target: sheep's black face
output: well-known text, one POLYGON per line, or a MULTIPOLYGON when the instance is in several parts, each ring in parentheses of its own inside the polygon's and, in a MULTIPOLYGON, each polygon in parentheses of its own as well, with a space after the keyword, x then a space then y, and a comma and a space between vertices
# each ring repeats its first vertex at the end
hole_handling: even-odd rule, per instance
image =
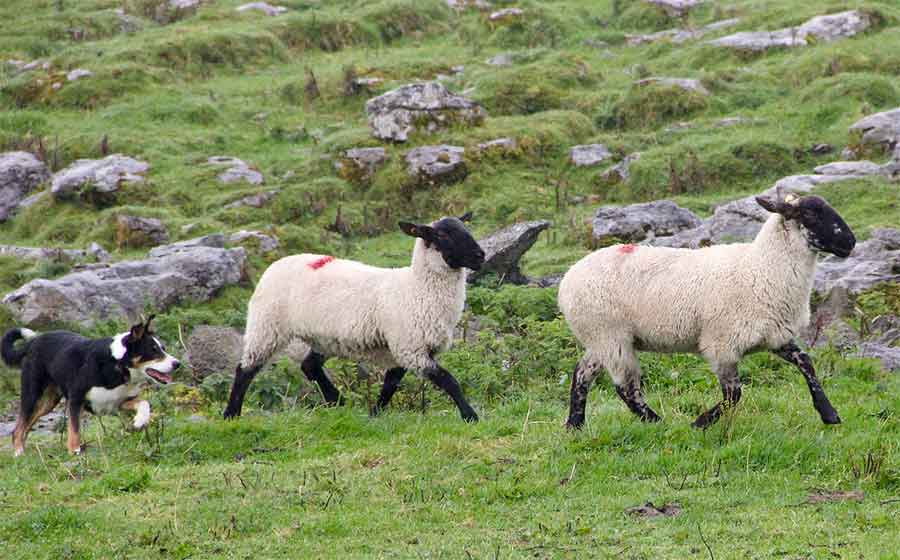
POLYGON ((800 199, 796 204, 796 220, 801 224, 809 244, 816 249, 830 253, 842 258, 849 257, 856 243, 855 235, 840 215, 823 199, 817 196, 808 196, 800 199))
POLYGON ((453 269, 464 267, 474 270, 479 270, 484 262, 485 254, 463 223, 459 219, 451 217, 442 219, 433 225, 434 236, 430 243, 441 252, 446 263, 453 269))
POLYGON ((401 229, 408 235, 422 238, 429 247, 433 247, 440 252, 447 265, 454 269, 465 267, 474 270, 479 270, 484 262, 485 256, 484 252, 460 219, 453 217, 447 217, 436 222, 431 226, 419 225, 403 222, 399 224, 401 229))
POLYGON ((775 202, 762 198, 757 198, 757 202, 767 210, 781 214, 785 219, 798 221, 809 245, 815 249, 833 254, 842 258, 848 257, 855 246, 856 240, 855 236, 850 228, 840 215, 823 198, 816 196, 807 196, 787 202, 775 202))

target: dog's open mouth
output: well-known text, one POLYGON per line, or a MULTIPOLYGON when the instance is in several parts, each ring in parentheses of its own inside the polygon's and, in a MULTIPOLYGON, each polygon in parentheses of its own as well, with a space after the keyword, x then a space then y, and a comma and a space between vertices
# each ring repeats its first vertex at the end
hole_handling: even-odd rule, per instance
POLYGON ((147 368, 145 371, 146 374, 153 379, 163 384, 167 384, 172 382, 172 376, 168 374, 163 373, 155 369, 151 368, 147 368))

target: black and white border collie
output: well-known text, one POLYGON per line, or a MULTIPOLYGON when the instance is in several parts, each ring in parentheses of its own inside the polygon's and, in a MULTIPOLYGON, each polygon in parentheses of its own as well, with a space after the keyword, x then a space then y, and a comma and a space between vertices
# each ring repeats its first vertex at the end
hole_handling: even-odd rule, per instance
POLYGON ((114 414, 121 410, 135 411, 133 426, 139 430, 148 424, 151 414, 149 402, 137 398, 147 381, 166 384, 172 381, 171 373, 181 365, 178 360, 165 352, 164 345, 150 330, 151 317, 144 322, 134 325, 129 331, 110 338, 90 339, 69 331, 54 331, 39 335, 29 329, 14 328, 6 332, 0 342, 0 354, 7 366, 21 366, 21 397, 18 419, 12 436, 15 456, 22 456, 28 433, 39 418, 52 411, 64 396, 67 401, 68 431, 68 451, 73 454, 80 454, 80 415, 83 408, 96 415, 114 414), (25 343, 16 348, 14 342, 25 338, 25 343))

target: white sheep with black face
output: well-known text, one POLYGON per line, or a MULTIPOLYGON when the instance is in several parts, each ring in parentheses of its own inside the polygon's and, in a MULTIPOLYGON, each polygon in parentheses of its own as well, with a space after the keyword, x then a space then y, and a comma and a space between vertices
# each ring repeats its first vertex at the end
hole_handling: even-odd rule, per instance
POLYGON ((400 230, 416 239, 410 267, 392 269, 369 266, 358 262, 320 255, 304 254, 287 257, 272 264, 263 274, 249 303, 243 355, 238 367, 225 417, 239 416, 246 391, 254 376, 275 352, 290 345, 293 354, 302 359, 301 368, 309 379, 316 382, 329 403, 340 403, 340 394, 325 374, 323 365, 327 357, 338 357, 377 364, 387 368, 384 384, 374 414, 388 404, 407 370, 413 370, 430 380, 453 399, 465 421, 477 421, 477 414, 466 401, 458 383, 436 360, 437 354, 448 347, 464 307, 466 288, 465 268, 478 270, 484 262, 484 253, 459 218, 449 217, 425 226, 401 221, 400 230))
POLYGON ((578 261, 565 275, 559 286, 559 305, 573 331, 586 350, 573 375, 568 427, 580 428, 584 422, 587 393, 598 370, 606 369, 624 403, 644 421, 657 421, 661 418, 644 402, 636 351, 699 353, 706 358, 719 378, 725 400, 699 416, 693 425, 703 428, 717 421, 724 406, 735 405, 742 395, 737 365, 744 353, 767 349, 796 365, 804 374, 816 408, 825 424, 841 422, 819 384, 809 357, 797 347, 793 340, 810 319, 809 302, 814 277, 817 250, 847 257, 855 245, 855 236, 840 215, 819 196, 807 196, 778 201, 756 198, 761 206, 772 213, 753 242, 713 246, 695 250, 627 245, 619 245, 598 250, 578 261))

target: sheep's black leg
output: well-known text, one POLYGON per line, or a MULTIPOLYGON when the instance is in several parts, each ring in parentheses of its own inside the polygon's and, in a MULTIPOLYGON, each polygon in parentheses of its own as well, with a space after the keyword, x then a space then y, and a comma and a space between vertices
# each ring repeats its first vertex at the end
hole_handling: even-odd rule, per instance
POLYGON ((378 415, 389 403, 405 375, 406 369, 399 367, 386 370, 384 382, 377 403, 370 413, 374 416, 378 415))
POLYGON ((565 427, 569 429, 582 429, 585 419, 585 413, 587 397, 594 378, 594 368, 592 367, 588 370, 585 366, 586 362, 583 358, 576 366, 573 372, 570 390, 570 410, 568 419, 566 422, 565 427))
POLYGON ((239 364, 236 369, 235 376, 228 404, 223 415, 225 419, 229 419, 240 416, 243 402, 249 386, 253 379, 262 367, 259 366, 244 369, 239 364))
POLYGON ((478 421, 478 416, 466 400, 463 394, 460 386, 456 379, 446 370, 437 364, 423 370, 424 376, 449 395, 457 406, 461 416, 466 422, 474 422, 478 421))
POLYGON ((327 403, 334 404, 343 405, 343 398, 340 393, 327 376, 324 370, 325 357, 321 354, 311 351, 303 361, 301 365, 301 368, 309 380, 317 383, 327 403))
POLYGON ((639 376, 633 376, 629 375, 624 382, 615 385, 616 392, 623 402, 628 406, 629 410, 639 417, 642 422, 658 422, 662 420, 657 413, 646 404, 642 390, 639 376))
POLYGON ((799 349, 793 341, 773 351, 776 355, 798 367, 805 378, 816 410, 825 424, 841 424, 841 419, 827 397, 816 375, 811 359, 806 353, 799 349))
POLYGON ((736 406, 741 397, 741 386, 738 374, 737 364, 728 364, 726 365, 721 365, 715 369, 723 392, 723 400, 699 416, 693 423, 693 427, 704 429, 716 423, 720 418, 723 412, 736 406))

